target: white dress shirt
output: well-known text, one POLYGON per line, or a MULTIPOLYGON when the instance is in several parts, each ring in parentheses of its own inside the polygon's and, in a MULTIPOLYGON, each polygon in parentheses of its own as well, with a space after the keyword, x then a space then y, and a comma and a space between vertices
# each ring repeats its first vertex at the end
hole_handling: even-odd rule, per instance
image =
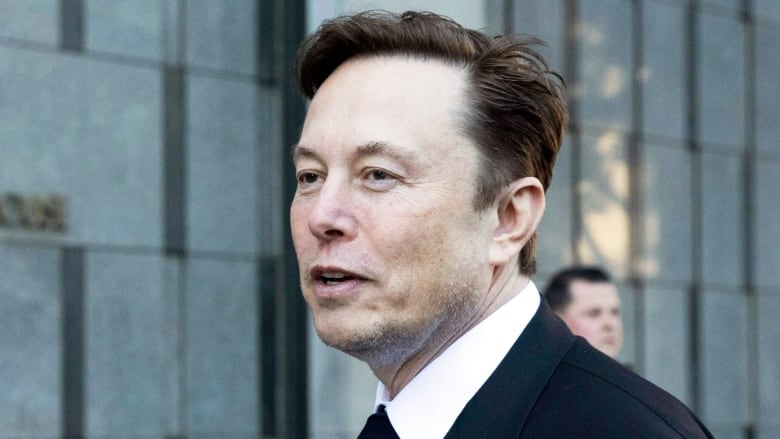
POLYGON ((535 285, 530 281, 520 293, 458 339, 413 378, 391 402, 385 385, 380 382, 377 389, 375 409, 381 404, 385 405, 391 423, 401 439, 428 439, 443 438, 467 403, 477 392, 501 362, 540 306, 540 295, 535 285))

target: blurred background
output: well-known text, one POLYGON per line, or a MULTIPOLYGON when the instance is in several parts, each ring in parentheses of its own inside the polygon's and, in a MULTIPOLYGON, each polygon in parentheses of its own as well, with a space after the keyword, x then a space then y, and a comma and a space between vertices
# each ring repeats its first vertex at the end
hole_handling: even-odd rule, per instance
POLYGON ((468 1, 249 0, 0 0, 0 438, 354 438, 372 409, 376 381, 366 366, 324 346, 317 339, 298 291, 295 260, 288 237, 287 209, 295 183, 290 155, 306 106, 294 90, 291 65, 299 41, 325 18, 364 9, 427 9, 450 16, 468 28, 535 34, 549 43, 543 53, 568 82, 572 120, 548 197, 548 209, 540 231, 538 286, 563 265, 577 262, 602 264, 617 278, 623 300, 626 343, 620 359, 691 406, 718 438, 780 438, 780 149, 780 0, 481 0, 468 1))

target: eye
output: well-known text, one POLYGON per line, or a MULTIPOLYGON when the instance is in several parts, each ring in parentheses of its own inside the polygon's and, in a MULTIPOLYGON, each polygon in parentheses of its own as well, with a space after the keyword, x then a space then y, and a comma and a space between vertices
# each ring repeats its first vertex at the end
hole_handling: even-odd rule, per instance
POLYGON ((591 318, 598 318, 601 313, 602 312, 598 309, 591 309, 587 311, 586 315, 591 318))
POLYGON ((361 178, 363 182, 369 189, 377 191, 385 191, 391 189, 397 185, 399 181, 398 177, 382 169, 373 168, 365 170, 361 178))
POLYGON ((316 182, 319 177, 316 173, 306 172, 299 175, 298 176, 298 182, 300 183, 307 184, 311 184, 316 182))
POLYGON ((368 172, 368 176, 370 179, 377 180, 384 180, 392 178, 388 173, 382 170, 376 169, 375 169, 368 172))
POLYGON ((321 184, 323 180, 323 177, 317 173, 309 171, 302 171, 297 174, 298 191, 309 191, 321 184))

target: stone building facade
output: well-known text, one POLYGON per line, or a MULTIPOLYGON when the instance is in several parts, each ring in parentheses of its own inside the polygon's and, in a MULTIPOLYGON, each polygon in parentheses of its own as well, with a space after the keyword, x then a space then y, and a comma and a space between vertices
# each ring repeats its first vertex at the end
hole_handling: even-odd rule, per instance
POLYGON ((301 36, 325 18, 358 9, 430 9, 450 16, 468 27, 535 34, 548 42, 543 52, 568 83, 572 121, 548 198, 548 208, 540 232, 538 285, 563 264, 583 262, 604 264, 620 282, 627 335, 622 360, 690 405, 719 438, 780 438, 780 350, 780 139, 780 2, 767 0, 482 0, 473 2, 384 0, 0 0, 0 390, 0 438, 115 437, 150 438, 352 438, 362 425, 373 401, 375 380, 366 366, 327 348, 316 339, 298 295, 287 221, 287 205, 294 182, 289 153, 306 106, 291 87, 290 59, 301 36))

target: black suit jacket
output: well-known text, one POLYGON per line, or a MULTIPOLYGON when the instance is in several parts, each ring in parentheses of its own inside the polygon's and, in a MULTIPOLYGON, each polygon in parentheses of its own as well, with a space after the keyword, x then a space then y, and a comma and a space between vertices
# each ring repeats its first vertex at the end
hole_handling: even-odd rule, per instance
POLYGON ((712 438, 711 434, 681 402, 589 345, 583 338, 575 337, 542 299, 540 308, 498 367, 462 411, 446 436, 447 439, 565 438, 712 438))

